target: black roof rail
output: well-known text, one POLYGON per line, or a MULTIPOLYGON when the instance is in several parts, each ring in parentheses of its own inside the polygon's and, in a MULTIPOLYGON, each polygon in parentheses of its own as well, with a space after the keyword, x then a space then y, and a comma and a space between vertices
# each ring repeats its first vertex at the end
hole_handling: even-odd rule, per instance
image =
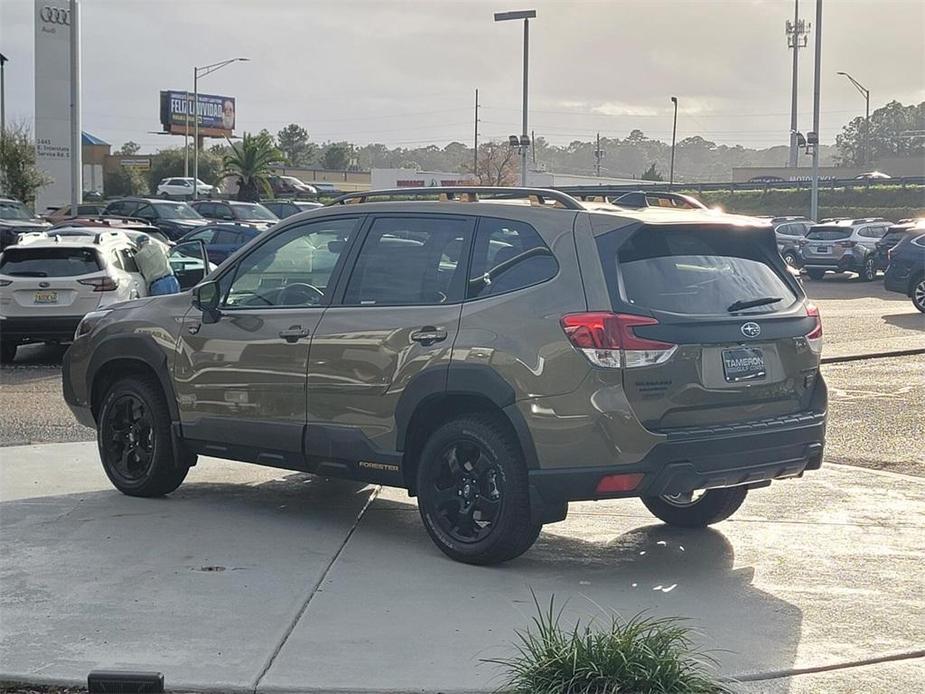
POLYGON ((544 205, 548 202, 553 202, 566 209, 577 210, 585 210, 584 206, 575 198, 560 191, 543 188, 478 186, 453 186, 451 187, 427 187, 403 188, 363 191, 348 193, 335 198, 329 205, 367 203, 371 197, 413 197, 436 196, 442 201, 467 202, 478 202, 482 196, 491 196, 487 199, 500 200, 527 199, 534 205, 544 205))

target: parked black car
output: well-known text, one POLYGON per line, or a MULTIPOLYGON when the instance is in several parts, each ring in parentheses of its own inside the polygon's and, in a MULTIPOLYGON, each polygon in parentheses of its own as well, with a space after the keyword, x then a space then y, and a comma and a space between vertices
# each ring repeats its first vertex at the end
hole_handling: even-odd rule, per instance
POLYGON ((194 240, 202 241, 205 245, 209 261, 217 265, 248 242, 260 234, 261 230, 249 225, 233 223, 218 223, 205 226, 195 230, 183 237, 182 242, 194 240))
POLYGON ((0 250, 17 242, 20 233, 43 231, 51 226, 48 222, 34 217, 21 201, 7 198, 0 198, 0 250))
POLYGON ((261 230, 265 230, 277 222, 279 218, 260 203, 232 201, 217 201, 199 200, 190 204, 200 215, 207 219, 226 222, 234 222, 250 225, 261 230))
POLYGON ((901 239, 888 253, 889 257, 889 264, 884 276, 884 286, 887 290, 904 294, 910 297, 915 307, 925 314, 925 223, 920 222, 916 230, 920 233, 907 233, 901 239))
POLYGON ((889 264, 889 251, 906 236, 910 235, 914 236, 922 233, 921 227, 917 225, 925 223, 925 220, 906 220, 898 223, 890 227, 887 232, 881 239, 877 241, 875 249, 875 261, 877 265, 877 269, 885 270, 889 264))
POLYGON ((175 241, 190 231, 208 222, 185 202, 156 199, 136 198, 123 198, 110 202, 106 207, 103 214, 107 216, 125 217, 144 220, 162 231, 171 241, 175 241))
POLYGON ((262 202, 262 205, 278 217, 282 219, 298 213, 323 207, 321 203, 307 201, 287 199, 277 199, 262 202))

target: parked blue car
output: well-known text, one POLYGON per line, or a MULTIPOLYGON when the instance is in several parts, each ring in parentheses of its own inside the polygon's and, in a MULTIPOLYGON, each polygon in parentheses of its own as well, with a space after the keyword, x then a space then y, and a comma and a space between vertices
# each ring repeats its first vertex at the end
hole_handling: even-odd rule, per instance
POLYGON ((217 223, 201 227, 185 235, 180 241, 200 240, 205 243, 209 261, 215 264, 219 264, 244 245, 261 234, 262 230, 244 224, 230 223, 217 223))
POLYGON ((925 220, 916 225, 913 230, 922 232, 918 234, 908 233, 894 246, 888 252, 889 264, 884 276, 884 283, 885 289, 907 295, 911 298, 914 307, 925 314, 925 220))

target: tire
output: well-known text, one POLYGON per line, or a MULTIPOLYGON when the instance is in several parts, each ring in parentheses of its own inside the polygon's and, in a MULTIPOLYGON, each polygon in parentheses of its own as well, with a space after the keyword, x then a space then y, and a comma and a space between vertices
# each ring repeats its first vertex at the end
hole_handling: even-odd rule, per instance
POLYGON ((799 256, 792 250, 788 250, 782 255, 783 259, 787 265, 793 268, 800 268, 799 256))
POLYGON ((164 198, 168 198, 171 196, 166 192, 162 192, 158 194, 158 197, 164 198))
POLYGON ((473 414, 454 419, 442 425, 431 434, 421 452, 417 476, 418 506, 424 525, 437 547, 452 559, 469 564, 488 565, 500 563, 519 556, 532 546, 538 536, 542 526, 531 521, 526 464, 514 435, 498 418, 483 414, 473 414))
POLYGON ((115 487, 124 494, 141 497, 158 497, 172 492, 183 482, 191 465, 195 463, 195 456, 190 456, 176 462, 173 458, 171 435, 171 422, 165 399, 157 381, 150 377, 128 377, 115 382, 105 395, 98 419, 97 436, 99 453, 105 472, 115 487))
POLYGON ((910 296, 915 307, 918 311, 925 313, 925 276, 919 276, 914 282, 911 289, 910 296))
POLYGON ((674 501, 669 497, 642 497, 642 502, 652 514, 669 525, 688 528, 703 527, 728 519, 741 505, 747 496, 747 488, 739 486, 706 490, 700 497, 689 503, 674 501))
POLYGON ((808 269, 807 273, 810 278, 814 280, 821 280, 825 274, 825 270, 819 269, 808 269))
POLYGON ((0 363, 9 364, 14 361, 18 347, 17 343, 7 342, 0 342, 0 363))
POLYGON ((862 268, 858 274, 858 279, 863 282, 870 282, 875 280, 877 275, 877 270, 874 258, 872 256, 868 256, 865 260, 862 268))

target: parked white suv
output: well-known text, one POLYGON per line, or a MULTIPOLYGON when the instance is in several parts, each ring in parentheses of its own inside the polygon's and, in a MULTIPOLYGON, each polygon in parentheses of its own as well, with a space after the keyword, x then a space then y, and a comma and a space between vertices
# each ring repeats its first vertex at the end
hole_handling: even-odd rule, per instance
POLYGON ((192 198, 194 180, 197 180, 197 195, 209 197, 219 192, 216 187, 205 183, 200 180, 189 177, 177 177, 175 178, 166 178, 161 180, 156 189, 156 195, 160 197, 181 198, 192 198))
POLYGON ((3 363, 12 361, 20 344, 36 342, 70 342, 80 321, 86 314, 112 304, 148 295, 146 284, 134 261, 134 243, 119 231, 104 231, 94 235, 74 236, 49 236, 41 232, 25 234, 18 244, 6 247, 0 255, 0 356, 3 363))

